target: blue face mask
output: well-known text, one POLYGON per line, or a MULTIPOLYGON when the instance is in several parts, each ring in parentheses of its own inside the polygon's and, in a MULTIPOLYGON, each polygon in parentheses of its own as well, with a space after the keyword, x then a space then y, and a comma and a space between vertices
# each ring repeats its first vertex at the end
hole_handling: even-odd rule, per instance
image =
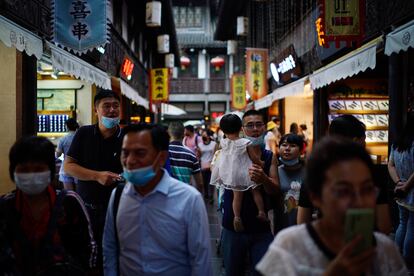
POLYGON ((142 187, 148 184, 149 181, 154 178, 156 174, 152 166, 152 165, 146 167, 140 168, 133 170, 129 170, 125 168, 124 169, 124 173, 123 171, 122 175, 125 179, 127 181, 131 183, 135 186, 138 187, 142 187))
POLYGON ((245 138, 251 141, 252 143, 251 145, 257 146, 261 146, 264 145, 264 135, 262 135, 258 137, 254 137, 246 136, 245 138))
POLYGON ((119 124, 120 120, 120 118, 119 117, 113 118, 102 116, 101 119, 101 121, 104 127, 108 129, 111 129, 115 127, 119 124))
POLYGON ((147 185, 149 181, 153 179, 156 175, 156 173, 153 168, 153 165, 156 164, 156 163, 158 159, 158 155, 154 162, 152 165, 132 170, 129 170, 124 167, 124 171, 122 175, 125 179, 127 181, 131 183, 135 186, 138 187, 142 187, 147 185))
POLYGON ((279 156, 279 161, 286 166, 294 166, 298 164, 299 164, 299 158, 296 158, 291 160, 287 160, 283 159, 280 157, 279 156))

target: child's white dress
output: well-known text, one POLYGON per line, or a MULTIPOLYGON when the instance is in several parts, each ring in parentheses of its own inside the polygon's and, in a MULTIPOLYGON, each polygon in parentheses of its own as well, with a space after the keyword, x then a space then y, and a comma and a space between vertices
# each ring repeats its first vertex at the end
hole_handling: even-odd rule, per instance
POLYGON ((236 191, 244 191, 257 186, 259 185, 251 180, 248 172, 250 167, 253 165, 247 151, 247 146, 251 143, 248 139, 242 138, 235 140, 231 140, 227 138, 221 141, 221 150, 220 155, 213 166, 210 184, 219 187, 236 191))

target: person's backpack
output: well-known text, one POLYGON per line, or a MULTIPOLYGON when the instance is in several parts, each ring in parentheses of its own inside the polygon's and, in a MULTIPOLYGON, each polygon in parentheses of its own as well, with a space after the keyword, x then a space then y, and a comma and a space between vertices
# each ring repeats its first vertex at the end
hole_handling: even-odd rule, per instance
MULTIPOLYGON (((64 216, 63 205, 63 201, 66 195, 66 191, 64 190, 57 194, 56 201, 51 213, 46 234, 42 241, 41 249, 35 255, 32 247, 19 226, 20 222, 20 216, 15 208, 15 197, 9 198, 8 202, 4 205, 2 207, 10 210, 5 210, 8 214, 6 219, 8 224, 9 229, 6 232, 11 238, 19 243, 21 258, 31 263, 31 268, 24 267, 20 273, 26 274, 25 269, 31 269, 36 267, 36 276, 51 276, 70 275, 72 276, 85 275, 86 272, 80 263, 66 252, 61 242, 57 244, 53 243, 53 238, 59 226, 59 220, 64 216), (57 253, 60 258, 55 258, 57 253)), ((12 259, 14 262, 14 255, 12 259)))

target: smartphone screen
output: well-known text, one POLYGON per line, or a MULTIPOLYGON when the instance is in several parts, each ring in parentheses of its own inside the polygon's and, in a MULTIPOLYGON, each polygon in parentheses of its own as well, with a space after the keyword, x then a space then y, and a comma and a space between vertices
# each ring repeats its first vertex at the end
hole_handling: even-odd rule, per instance
POLYGON ((373 235, 375 220, 374 213, 374 209, 349 209, 346 214, 345 229, 345 238, 347 243, 352 240, 359 235, 363 238, 355 248, 353 254, 356 255, 365 250, 369 248, 373 245, 373 235))

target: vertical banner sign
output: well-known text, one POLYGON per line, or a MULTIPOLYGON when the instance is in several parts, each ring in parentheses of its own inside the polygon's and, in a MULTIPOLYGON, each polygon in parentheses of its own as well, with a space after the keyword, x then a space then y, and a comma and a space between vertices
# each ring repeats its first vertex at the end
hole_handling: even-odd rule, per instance
MULTIPOLYGON (((350 46, 352 41, 354 41, 360 44, 364 36, 365 16, 365 0, 320 0, 321 10, 319 25, 323 28, 319 30, 320 39, 327 41, 335 41, 336 47, 339 47, 341 41, 346 41, 348 46, 350 46)), ((330 47, 328 43, 326 47, 330 47)))
POLYGON ((246 74, 247 90, 252 100, 256 100, 266 95, 268 91, 267 84, 267 78, 268 56, 268 49, 246 48, 246 74))
POLYGON ((94 49, 105 45, 109 40, 109 23, 108 14, 109 0, 52 0, 53 26, 53 41, 57 44, 67 48, 68 50, 72 50, 76 53, 85 53, 94 49))
POLYGON ((231 80, 231 104, 233 109, 242 110, 246 107, 246 91, 245 76, 242 74, 233 74, 231 80))
POLYGON ((158 68, 156 69, 151 69, 150 74, 150 85, 151 99, 151 103, 155 103, 168 102, 169 96, 169 69, 167 68, 158 68))

